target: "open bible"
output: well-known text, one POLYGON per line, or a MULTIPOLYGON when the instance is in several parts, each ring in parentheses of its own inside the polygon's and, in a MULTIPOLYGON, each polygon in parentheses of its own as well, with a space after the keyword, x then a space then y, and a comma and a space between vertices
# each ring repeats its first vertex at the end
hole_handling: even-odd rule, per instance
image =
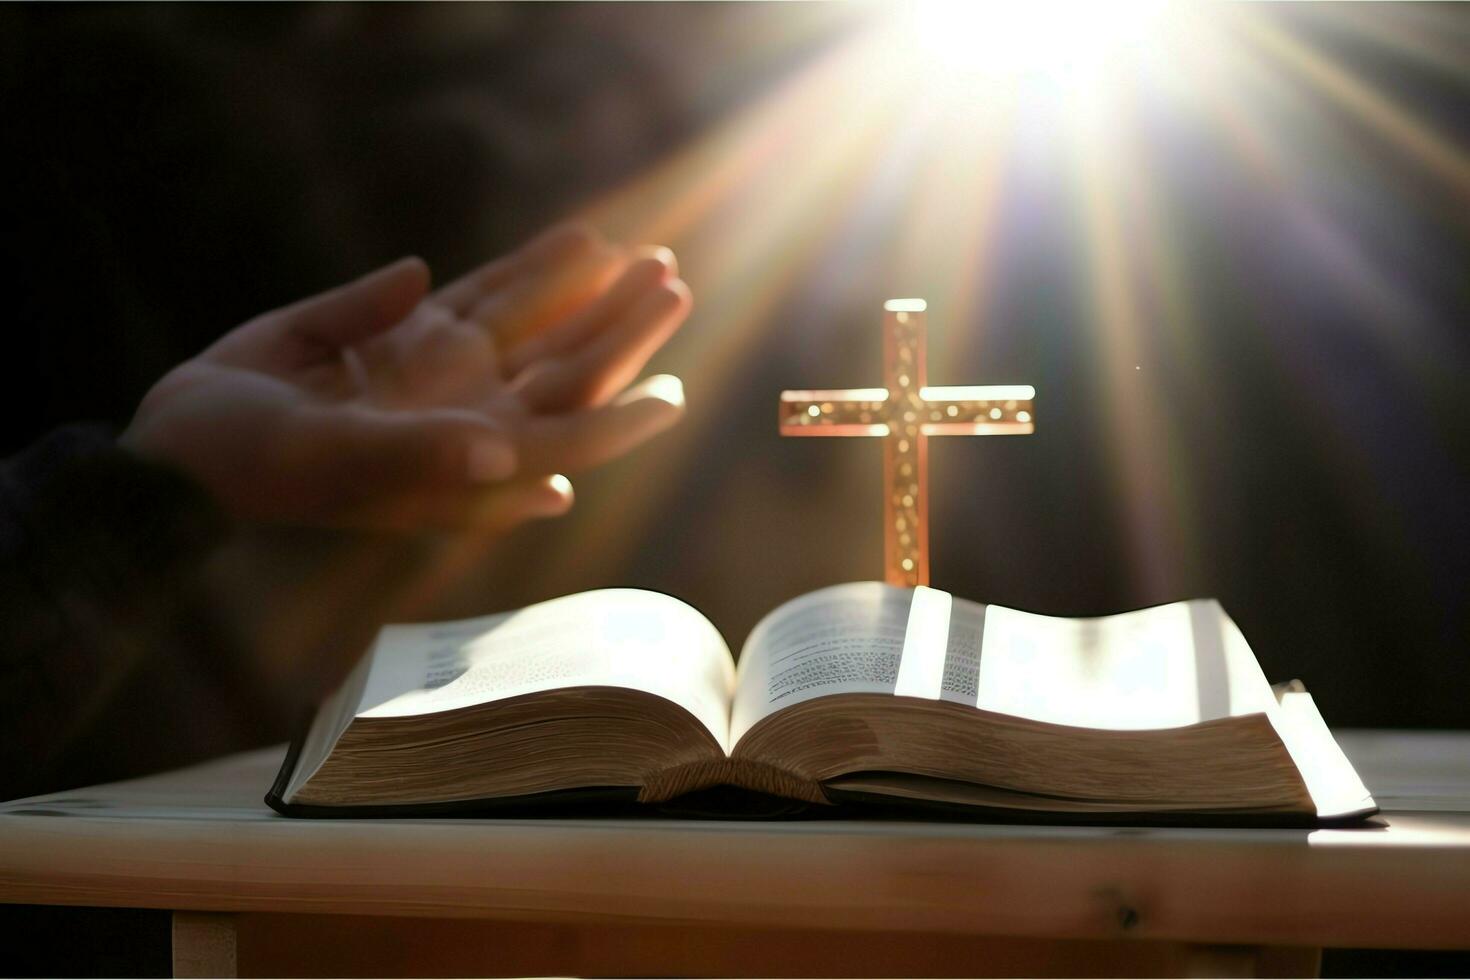
POLYGON ((767 615, 747 638, 737 666, 720 632, 694 608, 664 594, 620 588, 571 595, 509 613, 453 622, 388 626, 292 748, 266 802, 292 816, 412 814, 617 800, 667 806, 725 786, 834 813, 861 807, 934 808, 1040 819, 1299 823, 1357 818, 1377 808, 1298 681, 1271 687, 1240 631, 1215 600, 1193 600, 1088 620, 1050 617, 957 599, 942 591, 865 582, 833 586, 794 599, 767 615))

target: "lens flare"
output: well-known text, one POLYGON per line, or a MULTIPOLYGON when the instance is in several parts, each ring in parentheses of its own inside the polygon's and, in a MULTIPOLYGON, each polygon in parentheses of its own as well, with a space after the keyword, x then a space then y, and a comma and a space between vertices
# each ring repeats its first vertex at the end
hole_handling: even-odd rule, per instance
POLYGON ((1158 39, 1169 7, 1159 0, 1134 0, 1127 2, 971 2, 960 0, 921 0, 900 15, 907 21, 895 33, 906 32, 919 62, 949 84, 972 89, 981 84, 1007 84, 1039 78, 1076 85, 1090 84, 1113 63, 1136 55, 1158 39))

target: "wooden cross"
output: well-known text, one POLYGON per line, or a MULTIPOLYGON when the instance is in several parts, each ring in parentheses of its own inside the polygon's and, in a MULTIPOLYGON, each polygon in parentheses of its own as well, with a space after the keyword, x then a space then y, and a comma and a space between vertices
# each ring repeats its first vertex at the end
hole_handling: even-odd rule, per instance
POLYGON ((786 436, 884 436, 885 582, 910 588, 929 583, 927 438, 931 436, 1031 434, 1034 430, 1031 386, 926 387, 925 300, 897 299, 884 303, 884 372, 887 388, 782 391, 780 433, 786 436))

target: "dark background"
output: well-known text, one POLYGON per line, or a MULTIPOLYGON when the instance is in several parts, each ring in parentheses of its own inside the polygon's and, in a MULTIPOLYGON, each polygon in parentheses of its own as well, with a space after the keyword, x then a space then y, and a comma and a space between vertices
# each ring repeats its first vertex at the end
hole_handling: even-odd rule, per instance
MULTIPOLYGON (((1172 319, 1144 311, 1136 356, 1152 429, 1170 433, 1134 484, 1117 478, 1128 414, 1109 413, 1099 345, 1073 271, 1076 233, 1045 167, 1007 174, 989 269, 966 322, 951 322, 943 296, 931 313, 932 383, 1034 382, 1040 392, 1038 435, 1025 439, 933 442, 934 583, 962 595, 1055 614, 1101 613, 1199 595, 1217 595, 1241 625, 1272 679, 1304 677, 1332 725, 1457 727, 1466 723, 1470 547, 1466 186, 1446 181, 1339 106, 1306 90, 1295 94, 1330 144, 1321 179, 1285 189, 1262 183, 1185 116, 1150 123, 1174 128, 1147 177, 1169 197, 1174 264, 1193 292, 1188 359, 1180 357, 1172 319), (1318 252, 1301 244, 1299 206, 1328 221, 1338 244, 1318 252), (1364 279, 1388 283, 1395 300, 1365 302, 1364 279)), ((781 82, 844 28, 831 9, 726 5, 330 6, 5 8, 3 16, 9 319, 1 451, 10 452, 68 419, 125 420, 150 382, 236 323, 410 251, 425 256, 443 280, 636 177, 781 82)), ((426 615, 474 613, 614 583, 672 591, 706 612, 736 645, 762 613, 807 588, 879 574, 878 445, 775 437, 773 404, 779 388, 879 384, 878 304, 890 295, 935 295, 933 284, 842 241, 816 256, 817 271, 771 264, 784 286, 762 329, 729 348, 720 336, 730 280, 751 270, 723 268, 692 237, 675 245, 699 305, 684 332, 652 366, 684 377, 692 411, 681 431, 579 483, 578 515, 562 524, 522 530, 456 583, 426 615)), ((1284 7, 1272 16, 1466 152, 1466 71, 1379 42, 1332 6, 1284 7)), ((1399 5, 1378 11, 1394 29, 1432 27, 1451 52, 1466 36, 1466 15, 1399 5)), ((732 236, 764 221, 759 206, 729 227, 732 236)), ((1286 155, 1314 135, 1302 126, 1284 135, 1286 155)))
MULTIPOLYGON (((1339 105, 1308 92, 1298 95, 1331 144, 1330 179, 1284 189, 1263 183, 1184 119, 1149 179, 1172 201, 1174 263, 1192 290, 1189 357, 1181 358, 1171 317, 1144 311, 1137 382, 1169 439, 1145 457, 1138 483, 1117 478, 1124 414, 1108 414, 1097 339, 1077 326, 1090 314, 1071 269, 1075 233, 1045 169, 1007 174, 989 268, 957 323, 943 298, 931 308, 932 384, 1031 382, 1038 388, 1038 434, 1028 439, 936 441, 933 448, 934 584, 961 595, 1047 613, 1091 615, 1199 595, 1217 596, 1240 624, 1272 680, 1304 677, 1333 726, 1464 727, 1469 713, 1470 560, 1469 201, 1465 184, 1433 172, 1339 105), (1327 221, 1329 248, 1304 248, 1296 202, 1327 221), (1137 486, 1156 488, 1165 499, 1136 499, 1137 486)), ((846 16, 826 8, 663 4, 630 6, 109 6, 0 8, 6 329, 0 453, 10 454, 64 421, 95 418, 122 425, 152 381, 238 322, 409 252, 423 255, 444 280, 632 180, 785 79, 845 29, 846 16)), ((472 615, 585 588, 622 584, 670 591, 704 610, 736 647, 759 616, 785 599, 827 583, 878 576, 880 556, 878 445, 776 438, 775 394, 784 387, 879 385, 878 306, 891 295, 936 295, 921 272, 893 270, 849 241, 850 266, 822 254, 822 275, 774 260, 763 270, 783 283, 764 330, 723 339, 731 278, 754 274, 720 264, 718 225, 673 241, 699 305, 684 332, 652 366, 684 377, 691 404, 686 425, 627 460, 579 480, 576 516, 516 533, 436 597, 424 615, 472 615)), ((1466 154, 1467 14, 1402 4, 1378 13, 1416 30, 1431 24, 1450 59, 1424 59, 1344 25, 1338 7, 1317 5, 1269 12, 1466 154)), ((194 742, 173 737, 192 714, 182 708, 163 729, 194 755, 284 738, 289 711, 237 711, 235 723, 194 742)), ((759 203, 733 223, 731 235, 765 220, 759 203)), ((365 595, 346 617, 370 624, 375 611, 365 595)), ((201 651, 236 640, 198 636, 201 651)))

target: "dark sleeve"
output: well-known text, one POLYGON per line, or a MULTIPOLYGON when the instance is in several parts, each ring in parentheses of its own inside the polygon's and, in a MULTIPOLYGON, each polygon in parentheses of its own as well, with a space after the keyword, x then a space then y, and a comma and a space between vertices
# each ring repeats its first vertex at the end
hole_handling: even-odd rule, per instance
POLYGON ((177 645, 177 626, 196 617, 190 584, 227 529, 226 521, 207 494, 178 471, 126 453, 102 428, 76 427, 61 429, 0 465, 0 800, 58 788, 58 776, 77 747, 95 739, 94 728, 112 696, 158 651, 177 645))

